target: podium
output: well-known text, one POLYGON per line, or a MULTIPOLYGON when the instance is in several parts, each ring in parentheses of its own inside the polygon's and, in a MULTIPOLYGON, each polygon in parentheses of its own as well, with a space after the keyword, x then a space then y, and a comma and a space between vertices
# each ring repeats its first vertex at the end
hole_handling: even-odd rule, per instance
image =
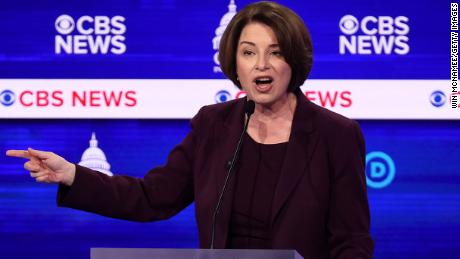
POLYGON ((90 259, 169 259, 304 259, 294 250, 269 250, 247 249, 164 249, 142 248, 91 248, 91 255, 90 259))

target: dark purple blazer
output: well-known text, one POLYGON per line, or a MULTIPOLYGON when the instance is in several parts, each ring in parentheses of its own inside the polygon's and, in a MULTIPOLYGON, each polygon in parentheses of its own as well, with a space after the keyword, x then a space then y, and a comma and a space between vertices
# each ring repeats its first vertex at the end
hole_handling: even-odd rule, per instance
MULTIPOLYGON (((372 258, 373 244, 369 231, 370 219, 365 180, 365 146, 362 134, 357 123, 312 103, 299 93, 286 155, 278 185, 275 191, 272 209, 272 249, 295 249, 306 258, 372 258)), ((141 179, 124 176, 116 176, 110 177, 78 165, 74 183, 71 188, 61 185, 58 192, 58 205, 92 212, 111 217, 137 221, 149 221, 166 219, 178 213, 194 201, 201 248, 208 248, 210 243, 212 216, 226 174, 227 164, 233 154, 243 127, 244 111, 244 99, 238 99, 230 102, 203 107, 191 122, 192 130, 181 143, 174 148, 169 155, 166 165, 151 170, 141 179)), ((229 222, 235 181, 233 176, 230 181, 224 200, 221 213, 217 218, 215 248, 225 248, 228 234, 229 222)))

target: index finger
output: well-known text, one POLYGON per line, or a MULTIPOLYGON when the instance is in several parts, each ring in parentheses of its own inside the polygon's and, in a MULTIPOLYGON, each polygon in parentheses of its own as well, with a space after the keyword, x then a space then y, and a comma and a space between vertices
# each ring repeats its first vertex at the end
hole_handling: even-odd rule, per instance
POLYGON ((25 158, 30 159, 31 157, 27 150, 7 150, 6 153, 7 156, 16 157, 25 158))

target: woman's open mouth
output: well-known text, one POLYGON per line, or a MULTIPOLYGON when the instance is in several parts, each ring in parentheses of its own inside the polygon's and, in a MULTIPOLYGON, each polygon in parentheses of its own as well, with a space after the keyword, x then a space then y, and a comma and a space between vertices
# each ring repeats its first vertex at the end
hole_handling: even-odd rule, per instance
POLYGON ((254 81, 254 82, 256 86, 256 90, 259 92, 269 92, 272 86, 273 78, 268 76, 264 76, 266 77, 257 77, 254 81))

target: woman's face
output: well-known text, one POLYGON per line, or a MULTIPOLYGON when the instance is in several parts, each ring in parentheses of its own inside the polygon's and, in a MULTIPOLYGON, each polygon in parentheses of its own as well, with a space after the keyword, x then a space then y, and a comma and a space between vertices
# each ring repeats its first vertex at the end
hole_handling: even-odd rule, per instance
POLYGON ((239 38, 236 56, 236 68, 239 81, 243 89, 247 92, 247 96, 258 104, 270 106, 288 95, 287 89, 291 78, 292 70, 282 55, 278 41, 273 31, 269 26, 258 22, 254 22, 246 25, 243 29, 239 38))

